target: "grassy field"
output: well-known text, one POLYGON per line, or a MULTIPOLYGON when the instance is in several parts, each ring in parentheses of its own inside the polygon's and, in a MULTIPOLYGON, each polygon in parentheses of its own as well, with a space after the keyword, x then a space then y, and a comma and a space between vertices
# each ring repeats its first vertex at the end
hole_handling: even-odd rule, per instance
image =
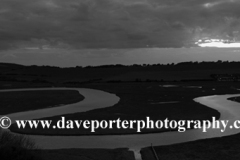
POLYGON ((69 104, 78 102, 84 99, 85 98, 81 95, 80 95, 78 91, 72 90, 57 90, 59 91, 53 90, 41 90, 37 91, 24 91, 4 92, 0 92, 0 115, 5 115, 11 113, 24 111, 40 109, 49 107, 53 107, 65 104, 69 104))
MULTIPOLYGON (((237 93, 239 92, 235 89, 239 87, 239 83, 223 82, 225 83, 209 82, 203 82, 181 83, 173 83, 176 87, 163 87, 167 83, 100 83, 77 86, 74 87, 81 87, 98 89, 117 94, 121 99, 119 103, 111 107, 97 109, 82 113, 78 113, 45 118, 53 120, 54 125, 57 121, 61 119, 61 116, 65 116, 67 120, 114 120, 119 118, 123 120, 145 120, 147 115, 153 120, 163 120, 167 118, 170 120, 200 120, 211 119, 213 115, 218 118, 220 113, 216 111, 193 101, 194 98, 202 96, 220 94, 233 93, 237 93), (162 104, 158 102, 171 102, 174 101, 178 103, 166 103, 162 104)), ((90 132, 90 129, 50 129, 46 130, 39 128, 34 130, 29 128, 19 129, 13 124, 10 129, 15 132, 28 134, 59 135, 100 135, 105 134, 137 134, 136 129, 117 129, 116 127, 113 129, 97 129, 96 132, 90 132)), ((148 133, 169 131, 166 129, 143 129, 141 133, 148 133)))
MULTIPOLYGON (((140 119, 149 116, 153 119, 163 119, 167 117, 170 119, 209 119, 213 116, 219 116, 218 112, 195 102, 191 99, 201 96, 228 94, 234 94, 239 93, 240 84, 233 82, 173 82, 171 83, 98 83, 85 85, 73 86, 74 87, 80 87, 98 89, 117 94, 121 99, 120 103, 110 107, 90 111, 83 113, 79 113, 64 115, 68 119, 74 120, 75 119, 112 119, 121 117, 123 119, 140 119), (158 102, 171 102, 174 101, 178 103, 172 103, 158 104, 158 102), (176 85, 172 87, 162 87, 165 85, 176 85)), ((237 142, 240 140, 240 134, 221 138, 216 138, 167 146, 154 146, 160 159, 167 160, 182 159, 186 160, 195 159, 203 160, 208 159, 217 159, 221 160, 228 159, 238 159, 240 146, 237 142)), ((41 151, 41 155, 47 159, 83 159, 99 159, 102 157, 108 157, 113 159, 117 157, 121 157, 126 154, 128 156, 132 154, 121 150, 98 150, 72 149, 67 150, 45 150, 41 151), (100 155, 95 157, 89 155, 100 155)), ((77 135, 91 134, 86 130, 44 130, 40 129, 36 130, 31 130, 27 129, 23 130, 19 130, 12 126, 11 129, 12 131, 30 134, 68 135, 77 135)), ((133 130, 97 130, 97 132, 92 134, 126 134, 137 133, 133 130)), ((148 147, 141 150, 143 160, 155 160, 151 148, 148 147)), ((161 132, 164 130, 145 130, 143 132, 161 132)), ((47 118, 55 121, 60 119, 60 115, 55 117, 47 118)))

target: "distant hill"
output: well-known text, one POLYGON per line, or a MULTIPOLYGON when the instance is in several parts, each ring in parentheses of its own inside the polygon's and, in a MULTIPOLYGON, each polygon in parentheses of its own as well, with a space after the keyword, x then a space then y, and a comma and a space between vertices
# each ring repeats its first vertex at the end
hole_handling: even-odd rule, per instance
POLYGON ((165 81, 206 80, 215 80, 210 76, 213 74, 240 74, 240 62, 226 62, 219 61, 215 62, 184 62, 176 64, 159 64, 147 65, 149 64, 137 65, 137 64, 126 66, 119 64, 114 65, 92 66, 82 67, 80 66, 68 68, 64 68, 48 66, 25 66, 16 64, 6 63, 0 63, 0 81, 18 81, 22 82, 45 83, 72 84, 82 83, 103 82, 123 82, 132 81, 136 82, 147 81, 165 81))
POLYGON ((6 63, 0 62, 0 67, 9 68, 23 67, 24 65, 17 64, 11 63, 6 63))

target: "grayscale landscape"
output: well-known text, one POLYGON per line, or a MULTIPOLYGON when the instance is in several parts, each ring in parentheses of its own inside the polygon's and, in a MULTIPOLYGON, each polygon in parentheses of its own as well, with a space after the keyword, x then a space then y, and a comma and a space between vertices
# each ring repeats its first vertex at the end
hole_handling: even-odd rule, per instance
POLYGON ((207 0, 201 1, 191 0, 101 0, 0 0, 0 152, 0 160, 186 160, 227 159, 234 160, 240 158, 240 131, 238 127, 233 128, 232 124, 240 121, 240 23, 239 0, 207 0), (229 126, 222 128, 209 128, 205 131, 194 123, 181 125, 187 128, 182 132, 176 127, 140 127, 136 122, 130 127, 119 127, 117 123, 113 123, 111 127, 97 127, 94 131, 89 127, 71 127, 70 123, 77 124, 81 121, 96 122, 117 120, 143 122, 148 120, 157 121, 167 120, 177 122, 184 121, 198 122, 200 127, 207 121, 214 127, 215 120, 228 121, 229 126), (48 121, 55 125, 49 128, 40 127, 32 128, 31 126, 19 127, 18 120, 35 120, 39 122, 48 121), (6 115, 11 121, 4 119, 6 115), (4 127, 8 122, 12 125, 4 127))

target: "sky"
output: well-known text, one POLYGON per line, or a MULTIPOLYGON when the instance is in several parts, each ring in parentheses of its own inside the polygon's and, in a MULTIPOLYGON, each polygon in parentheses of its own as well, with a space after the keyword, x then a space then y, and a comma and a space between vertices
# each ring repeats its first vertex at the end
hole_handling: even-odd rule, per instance
POLYGON ((88 57, 89 64, 91 64, 91 58, 96 61, 96 58, 101 58, 120 57, 133 49, 139 51, 139 48, 179 48, 192 46, 197 40, 204 38, 215 38, 233 40, 231 39, 240 40, 240 9, 240 0, 0 0, 0 61, 4 61, 23 62, 23 60, 30 63, 37 59, 40 61, 50 63, 49 57, 54 59, 58 58, 65 59, 69 56, 73 58, 76 53, 80 57, 88 57), (110 54, 108 52, 115 52, 110 54))

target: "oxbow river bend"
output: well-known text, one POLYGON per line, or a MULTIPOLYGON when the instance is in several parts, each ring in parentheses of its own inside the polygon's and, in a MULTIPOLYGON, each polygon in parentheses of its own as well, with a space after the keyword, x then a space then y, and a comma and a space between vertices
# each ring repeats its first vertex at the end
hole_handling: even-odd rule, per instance
MULTIPOLYGON (((191 141, 201 139, 225 136, 235 134, 240 132, 240 130, 227 128, 224 133, 217 129, 208 129, 207 132, 202 132, 202 129, 189 130, 185 132, 170 132, 147 134, 121 135, 93 136, 40 136, 34 135, 28 136, 35 140, 37 144, 40 148, 49 149, 74 148, 128 148, 133 151, 134 151, 136 159, 140 159, 140 155, 139 152, 141 148, 148 146, 152 143, 154 145, 166 145, 178 143, 191 141)), ((47 117, 71 113, 81 112, 99 108, 107 107, 112 106, 118 102, 121 99, 114 94, 112 94, 98 90, 82 88, 36 88, 32 89, 23 89, 1 90, 1 92, 23 91, 30 90, 60 90, 67 89, 76 90, 85 97, 84 100, 77 103, 57 107, 38 110, 23 112, 16 113, 8 115, 13 121, 17 119, 22 120, 42 118, 47 117)), ((240 104, 226 99, 235 96, 240 96, 240 94, 236 95, 219 95, 200 97, 193 99, 197 102, 217 110, 221 113, 220 120, 229 120, 229 124, 231 124, 236 120, 240 120, 240 104)))

